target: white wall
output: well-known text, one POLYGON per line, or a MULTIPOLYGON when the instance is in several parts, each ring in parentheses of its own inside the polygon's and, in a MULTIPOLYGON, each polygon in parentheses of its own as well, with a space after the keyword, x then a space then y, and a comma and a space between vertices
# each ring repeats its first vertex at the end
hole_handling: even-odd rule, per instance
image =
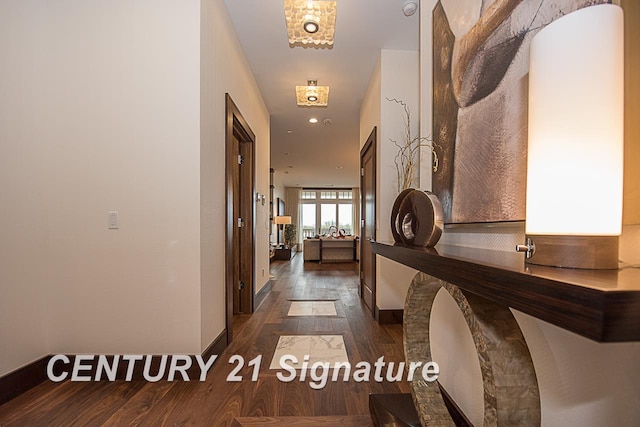
POLYGON ((199 0, 177 3, 172 1, 108 2, 72 0, 58 1, 4 1, 0 6, 0 41, 3 60, 1 132, 3 173, 2 192, 9 198, 3 202, 2 251, 15 261, 2 268, 2 288, 14 297, 11 305, 2 297, 2 349, 11 353, 1 359, 0 373, 7 372, 48 353, 103 352, 196 352, 200 350, 199 275, 199 0), (120 230, 107 230, 107 211, 120 211, 120 230), (38 249, 15 252, 15 247, 38 249))
POLYGON ((640 358, 640 343, 598 343, 522 313, 512 310, 523 332, 532 356, 540 389, 542 410, 542 426, 625 426, 640 425, 640 386, 640 370, 637 365, 640 358))
MULTIPOLYGON (((202 351, 225 328, 224 246, 225 196, 225 93, 229 93, 256 137, 255 171, 256 175, 255 189, 257 193, 269 195, 269 170, 270 134, 269 115, 230 19, 223 0, 202 0, 202 126, 201 183, 202 209, 201 213, 202 275, 201 303, 202 309, 202 351)), ((269 205, 256 203, 255 264, 254 268, 255 288, 257 293, 268 281, 269 261, 269 205)))
MULTIPOLYGON (((433 118, 432 114, 433 100, 432 61, 432 54, 433 50, 432 39, 432 30, 433 26, 432 11, 438 0, 420 0, 420 28, 419 32, 420 44, 420 56, 419 63, 420 73, 420 129, 421 135, 432 138, 432 128, 433 118)), ((421 151, 420 174, 420 185, 423 190, 432 190, 431 150, 423 148, 421 151)))
MULTIPOLYGON (((418 52, 414 51, 382 50, 369 82, 368 88, 361 106, 360 117, 360 147, 364 145, 374 126, 377 126, 377 176, 376 241, 393 241, 390 226, 391 207, 397 195, 397 178, 394 160, 397 150, 391 139, 403 143, 405 130, 405 114, 402 105, 386 100, 395 98, 406 103, 411 111, 412 123, 412 134, 417 135, 419 128, 419 59, 418 52)), ((383 257, 377 257, 376 268, 376 305, 380 310, 402 309, 409 283, 416 271, 383 257)))
MULTIPOLYGON (((224 222, 224 115, 224 91, 230 92, 257 136, 257 190, 268 192, 269 116, 238 45, 221 0, 204 1, 200 1, 146 0, 134 1, 60 0, 54 4, 46 0, 11 0, 0 3, 0 94, 0 219, 0 257, 0 376, 49 353, 200 353, 224 328, 224 253, 219 225, 224 222), (120 211, 120 230, 107 230, 107 211, 120 211)), ((256 271, 268 267, 267 232, 258 226, 256 271)))
MULTIPOLYGON (((640 358, 640 343, 600 344, 522 313, 513 311, 530 349, 537 375, 541 396, 543 426, 569 426, 640 425, 640 387, 640 370, 637 365, 640 358)), ((457 308, 446 301, 440 292, 434 304, 431 323, 432 331, 438 331, 432 338, 433 359, 442 365, 440 381, 475 425, 482 424, 482 394, 468 392, 482 388, 477 362, 468 356, 476 352, 462 317, 451 312, 457 308)), ((458 230, 446 229, 441 242, 466 246, 505 251, 512 251, 516 241, 521 242, 524 237, 523 225, 505 229, 491 229, 483 228, 458 230)), ((421 120, 424 134, 430 134, 432 111, 431 95, 432 91, 432 9, 436 2, 432 0, 421 0, 421 120)), ((637 248, 637 238, 640 234, 638 226, 626 226, 623 231, 620 248, 620 259, 633 264, 640 262, 640 252, 637 248)), ((423 161, 421 183, 426 189, 430 182, 426 177, 425 167, 427 162, 423 161)))
POLYGON ((439 364, 440 372, 438 380, 451 395, 451 390, 455 390, 455 399, 458 405, 474 426, 482 426, 484 418, 484 393, 479 360, 471 332, 457 303, 448 291, 443 289, 437 293, 432 307, 430 328, 429 329, 432 354, 433 360, 439 364))
POLYGON ((393 240, 390 225, 391 209, 394 201, 399 192, 397 186, 397 174, 394 159, 399 150, 392 141, 403 145, 406 140, 405 133, 406 114, 402 106, 389 100, 394 98, 407 104, 411 115, 411 130, 412 136, 418 135, 419 128, 419 53, 415 51, 381 50, 381 125, 379 134, 378 167, 378 184, 379 198, 378 208, 379 230, 377 239, 387 241, 393 240))
POLYGON ((380 141, 381 113, 381 107, 382 103, 381 92, 381 54, 377 60, 369 80, 368 86, 362 101, 360 109, 359 132, 359 146, 361 150, 375 126, 377 127, 378 137, 380 141))
POLYGON ((47 353, 47 300, 46 249, 47 210, 45 204, 48 182, 39 172, 48 167, 49 160, 40 142, 41 132, 37 132, 34 125, 42 114, 36 102, 40 95, 40 86, 32 84, 41 78, 43 59, 23 54, 27 51, 44 48, 44 35, 36 31, 41 23, 41 19, 29 25, 22 24, 32 19, 30 9, 16 1, 0 3, 0 52, 3 64, 0 68, 0 92, 2 96, 0 103, 0 221, 0 369, 0 376, 47 353))
MULTIPOLYGON (((414 51, 381 50, 381 125, 379 129, 378 152, 378 168, 377 183, 378 187, 377 212, 377 241, 393 242, 390 225, 391 209, 398 194, 397 183, 397 175, 394 160, 398 149, 391 140, 395 140, 401 145, 405 138, 405 124, 406 116, 402 106, 387 100, 395 98, 406 103, 410 109, 412 121, 411 125, 412 135, 417 135, 419 130, 419 53, 414 51)), ((417 271, 378 255, 377 259, 376 304, 382 310, 403 309, 408 286, 417 271)))

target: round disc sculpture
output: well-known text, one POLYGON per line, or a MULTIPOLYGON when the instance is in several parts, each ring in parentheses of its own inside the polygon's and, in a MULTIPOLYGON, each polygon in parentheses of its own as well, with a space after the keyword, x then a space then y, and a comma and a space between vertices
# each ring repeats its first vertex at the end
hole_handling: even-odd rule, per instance
POLYGON ((413 246, 427 247, 431 247, 435 245, 441 237, 443 226, 443 210, 440 202, 434 194, 428 191, 413 189, 406 189, 399 194, 394 203, 391 214, 391 229, 395 242, 413 246))

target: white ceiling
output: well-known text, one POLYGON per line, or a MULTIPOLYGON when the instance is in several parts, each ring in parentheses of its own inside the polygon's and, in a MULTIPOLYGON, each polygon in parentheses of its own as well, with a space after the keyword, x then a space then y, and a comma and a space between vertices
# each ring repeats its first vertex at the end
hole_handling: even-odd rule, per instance
POLYGON ((381 49, 417 50, 419 37, 419 12, 407 18, 402 12, 402 0, 337 0, 335 43, 332 49, 289 47, 282 0, 224 0, 271 116, 271 167, 275 169, 279 179, 285 186, 320 187, 350 187, 359 185, 359 109, 372 72, 381 49), (307 79, 318 79, 318 85, 330 86, 329 105, 325 108, 297 107, 295 96, 295 85, 307 85, 307 79), (309 124, 308 119, 313 116, 320 120, 316 125, 309 124), (332 125, 323 125, 325 119, 331 119, 332 125))

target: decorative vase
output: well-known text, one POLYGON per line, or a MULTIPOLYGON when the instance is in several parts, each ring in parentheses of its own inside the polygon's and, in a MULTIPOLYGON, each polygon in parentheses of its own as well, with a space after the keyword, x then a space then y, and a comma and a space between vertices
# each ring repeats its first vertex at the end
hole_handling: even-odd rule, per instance
POLYGON ((431 247, 436 245, 441 236, 444 225, 444 217, 441 203, 435 195, 429 191, 413 189, 406 189, 399 194, 394 203, 391 214, 391 228, 394 239, 396 243, 412 246, 427 247, 431 247))

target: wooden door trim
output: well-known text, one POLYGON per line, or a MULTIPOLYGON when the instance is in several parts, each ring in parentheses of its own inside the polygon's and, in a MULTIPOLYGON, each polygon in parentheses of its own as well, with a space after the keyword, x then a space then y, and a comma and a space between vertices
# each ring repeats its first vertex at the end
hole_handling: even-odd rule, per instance
MULTIPOLYGON (((227 342, 231 343, 233 335, 233 299, 234 275, 233 241, 234 229, 237 225, 233 213, 234 196, 233 181, 230 177, 230 171, 237 159, 236 155, 232 151, 234 134, 240 142, 251 142, 251 162, 255 157, 255 135, 229 94, 225 93, 225 222, 225 295, 227 342)), ((255 278, 253 273, 255 269, 255 225, 255 204, 252 199, 252 215, 250 219, 252 230, 252 250, 250 255, 252 268, 251 273, 251 301, 255 290, 255 278)), ((252 163, 251 167, 252 183, 251 193, 255 195, 255 171, 252 163)), ((252 300, 248 307, 253 308, 252 300)))
MULTIPOLYGON (((373 174, 372 181, 374 185, 374 193, 376 196, 374 199, 373 219, 374 223, 372 235, 372 239, 375 240, 377 230, 375 225, 377 209, 377 126, 374 126, 370 134, 360 152, 360 170, 362 171, 364 167, 363 158, 368 149, 372 149, 373 174)), ((371 287, 372 293, 372 316, 375 317, 376 299, 377 288, 376 279, 376 257, 374 253, 372 260, 372 270, 373 270, 371 287)), ((365 238, 362 227, 360 227, 361 232, 360 247, 361 260, 359 264, 360 280, 360 284, 359 288, 361 299, 363 296, 364 277, 362 257, 365 238)), ((366 209, 363 189, 364 181, 362 173, 360 173, 360 216, 361 222, 364 218, 365 210, 366 209)))

